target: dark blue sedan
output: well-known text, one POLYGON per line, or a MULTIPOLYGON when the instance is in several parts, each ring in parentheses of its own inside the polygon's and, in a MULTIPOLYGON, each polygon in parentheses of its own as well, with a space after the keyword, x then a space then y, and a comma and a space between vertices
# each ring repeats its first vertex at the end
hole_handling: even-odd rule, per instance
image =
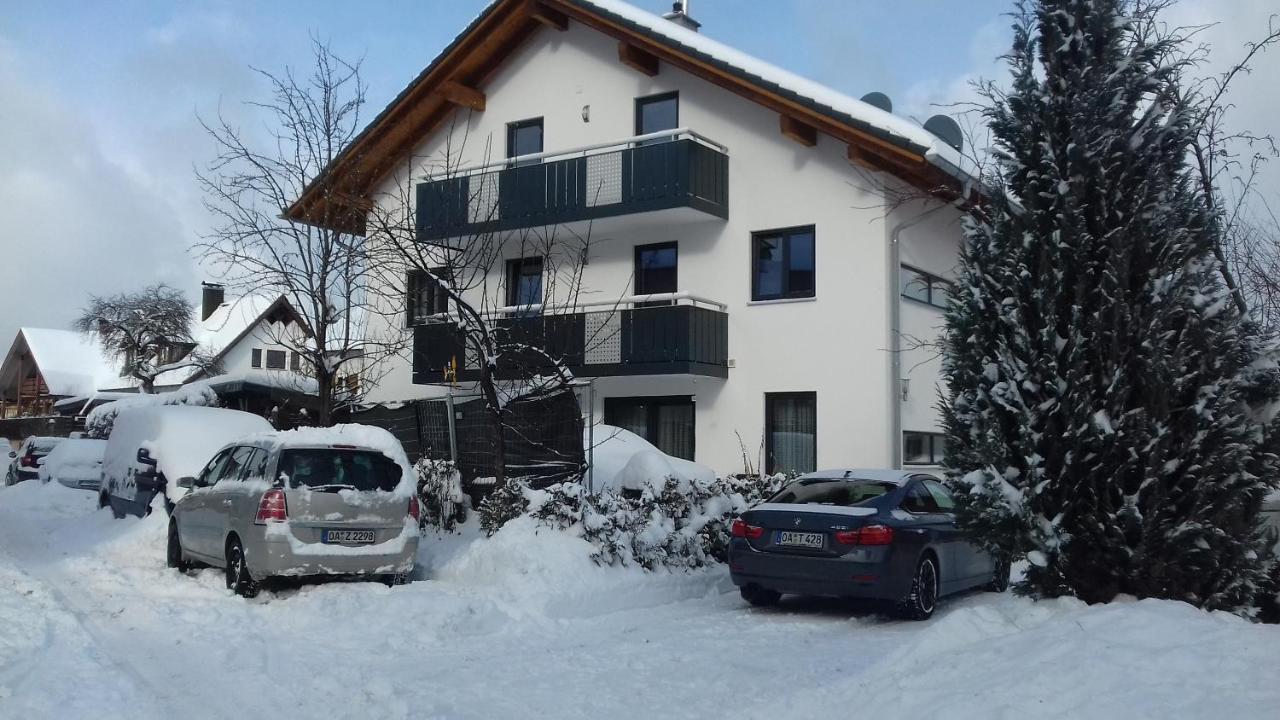
POLYGON ((744 598, 756 606, 776 603, 782 594, 859 598, 888 602, 910 619, 924 620, 933 615, 939 597, 982 586, 1001 593, 1008 587, 1010 565, 968 542, 955 524, 954 503, 947 489, 935 477, 914 470, 824 470, 801 476, 770 499, 744 512, 732 525, 729 558, 732 578, 744 598))

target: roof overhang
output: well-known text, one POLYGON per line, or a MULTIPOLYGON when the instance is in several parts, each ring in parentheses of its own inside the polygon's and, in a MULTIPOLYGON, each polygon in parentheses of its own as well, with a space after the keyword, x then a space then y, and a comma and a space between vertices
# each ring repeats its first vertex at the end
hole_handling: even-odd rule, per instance
POLYGON ((483 88, 506 59, 539 30, 563 30, 571 19, 619 41, 619 60, 648 73, 664 62, 780 113, 783 133, 793 137, 819 132, 848 144, 848 160, 862 167, 891 174, 928 193, 951 201, 965 195, 965 183, 930 159, 930 148, 824 105, 732 65, 587 0, 494 0, 414 81, 400 93, 304 191, 284 213, 287 218, 340 231, 363 235, 373 190, 416 146, 459 108, 483 109, 483 88))

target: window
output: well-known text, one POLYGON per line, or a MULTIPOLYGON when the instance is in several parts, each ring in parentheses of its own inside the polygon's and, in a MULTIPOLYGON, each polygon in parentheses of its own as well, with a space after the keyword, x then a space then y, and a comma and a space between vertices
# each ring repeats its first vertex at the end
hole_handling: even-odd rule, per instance
POLYGON ((246 464, 247 469, 244 475, 244 479, 248 480, 253 479, 265 479, 266 475, 266 468, 269 455, 265 450, 258 448, 254 448, 253 453, 246 464))
POLYGON ((784 472, 791 473, 811 472, 816 469, 816 392, 789 392, 785 393, 765 393, 766 471, 770 473, 784 472))
POLYGON ((233 450, 229 448, 220 452, 214 456, 200 473, 198 478, 202 480, 206 486, 214 483, 218 477, 222 467, 233 450))
POLYGON ((240 480, 245 468, 249 463, 250 457, 255 449, 251 447, 242 446, 234 448, 221 469, 215 482, 234 481, 240 480))
POLYGON ((767 501, 771 503, 798 504, 821 504, 850 507, 863 505, 897 489, 896 484, 888 482, 857 479, 813 478, 792 483, 767 501))
MULTIPOLYGON (((642 295, 664 293, 673 293, 677 291, 678 249, 676 242, 637 246, 635 250, 635 294, 642 295)), ((672 300, 637 303, 635 307, 642 307, 658 305, 671 305, 672 300)))
POLYGON ((286 364, 286 352, 281 350, 267 350, 266 355, 266 365, 268 369, 284 369, 286 364))
POLYGON ((955 506, 954 500, 947 489, 939 483, 933 480, 923 480, 922 484, 927 488, 939 510, 945 512, 950 512, 954 510, 955 506))
POLYGON ((254 348, 251 352, 251 367, 256 368, 262 368, 262 349, 254 348))
POLYGON ((689 460, 694 460, 695 442, 695 404, 692 396, 667 396, 663 397, 622 397, 605 399, 605 423, 626 429, 644 438, 666 454, 689 460))
POLYGON ((902 297, 928 304, 945 309, 951 293, 951 282, 922 271, 904 265, 900 267, 900 292, 902 297))
MULTIPOLYGON (((543 118, 537 118, 510 123, 507 126, 507 158, 513 158, 543 152, 543 118)), ((535 164, 538 160, 528 161, 535 164)))
POLYGON ((290 351, 290 369, 294 372, 301 372, 301 354, 295 351, 290 351))
MULTIPOLYGON (((679 128, 678 93, 671 92, 635 99, 635 135, 644 135, 667 130, 673 130, 679 128)), ((648 141, 659 142, 669 140, 669 137, 648 141)))
POLYGON ((382 453, 364 450, 330 449, 291 449, 280 452, 278 464, 279 476, 292 488, 303 487, 333 489, 348 488, 360 491, 393 491, 401 482, 402 470, 393 460, 382 453))
POLYGON ((447 313, 448 296, 442 284, 435 278, 444 277, 445 269, 437 268, 430 273, 420 270, 411 271, 407 278, 407 321, 409 326, 425 324, 432 316, 447 313))
POLYGON ((915 483, 909 489, 906 496, 901 503, 901 507, 908 512, 917 514, 938 512, 938 509, 932 495, 921 483, 915 483))
POLYGON ((543 301, 543 259, 539 257, 533 257, 509 260, 507 264, 507 304, 513 306, 541 305, 543 301))
POLYGON ((813 225, 787 230, 755 233, 752 240, 753 258, 752 300, 766 300, 790 298, 806 298, 815 296, 815 233, 813 225))
POLYGON ((938 433, 928 433, 905 431, 903 435, 903 463, 909 465, 941 465, 945 452, 945 436, 938 433))

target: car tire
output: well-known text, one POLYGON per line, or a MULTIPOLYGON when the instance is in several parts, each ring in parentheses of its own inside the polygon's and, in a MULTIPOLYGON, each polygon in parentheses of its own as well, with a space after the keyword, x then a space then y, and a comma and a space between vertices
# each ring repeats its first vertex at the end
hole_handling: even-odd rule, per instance
POLYGON ((755 586, 745 586, 739 589, 741 597, 755 607, 767 607, 776 605, 780 601, 781 595, 779 592, 762 588, 755 586))
POLYGON ((170 521, 169 526, 166 553, 166 563, 168 567, 178 570, 179 572, 186 573, 193 567, 192 563, 186 559, 181 547, 180 539, 178 533, 177 526, 175 521, 170 521))
POLYGON ((245 561, 245 554, 242 546, 238 538, 233 538, 227 545, 225 557, 226 561, 225 572, 226 586, 238 595, 247 598, 252 598, 257 596, 260 590, 260 585, 251 575, 245 561))
POLYGON ((988 592, 1003 593, 1007 591, 1010 585, 1011 562, 1007 553, 996 557, 996 566, 993 572, 993 579, 985 588, 988 592))
POLYGON ((918 561, 912 580, 911 588, 907 596, 898 605, 903 617, 917 621, 926 620, 933 616, 938 601, 939 583, 939 575, 937 561, 933 555, 925 554, 918 561))

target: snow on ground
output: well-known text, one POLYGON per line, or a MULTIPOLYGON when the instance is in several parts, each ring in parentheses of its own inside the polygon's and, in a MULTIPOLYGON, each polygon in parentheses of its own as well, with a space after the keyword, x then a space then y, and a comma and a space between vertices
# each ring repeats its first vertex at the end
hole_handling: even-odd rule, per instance
POLYGON ((418 581, 395 589, 372 583, 304 584, 275 589, 247 602, 225 590, 220 572, 206 569, 186 577, 163 567, 164 514, 119 521, 96 509, 92 493, 27 482, 0 491, 0 717, 129 718, 384 717, 492 718, 813 717, 840 715, 934 718, 1049 718, 1274 717, 1280 701, 1273 670, 1280 661, 1280 630, 1166 601, 1123 602, 1092 608, 1073 601, 1035 603, 1005 595, 973 594, 945 604, 929 623, 900 622, 843 603, 800 599, 769 610, 751 609, 738 600, 723 570, 673 574, 593 566, 584 541, 518 521, 487 541, 470 525, 466 536, 423 540, 418 581))

